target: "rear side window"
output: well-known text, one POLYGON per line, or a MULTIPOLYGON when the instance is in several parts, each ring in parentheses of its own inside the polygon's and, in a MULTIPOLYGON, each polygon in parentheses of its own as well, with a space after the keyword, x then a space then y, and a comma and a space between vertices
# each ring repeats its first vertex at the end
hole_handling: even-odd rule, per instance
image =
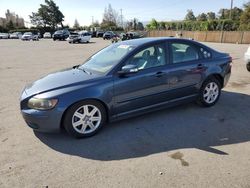
POLYGON ((184 43, 172 43, 171 46, 172 55, 172 59, 174 64, 198 60, 199 58, 199 53, 197 49, 192 45, 191 45, 184 43))

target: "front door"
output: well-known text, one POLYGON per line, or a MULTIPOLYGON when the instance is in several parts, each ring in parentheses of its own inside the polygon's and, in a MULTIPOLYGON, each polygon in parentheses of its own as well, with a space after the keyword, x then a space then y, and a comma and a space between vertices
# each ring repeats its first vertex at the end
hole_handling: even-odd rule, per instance
POLYGON ((166 52, 165 43, 159 44, 150 46, 143 49, 134 55, 125 62, 124 65, 136 65, 139 71, 122 77, 116 76, 114 80, 114 86, 115 108, 115 112, 118 116, 135 111, 139 109, 145 108, 151 105, 162 102, 164 99, 164 94, 167 90, 167 85, 168 83, 166 71, 166 52))

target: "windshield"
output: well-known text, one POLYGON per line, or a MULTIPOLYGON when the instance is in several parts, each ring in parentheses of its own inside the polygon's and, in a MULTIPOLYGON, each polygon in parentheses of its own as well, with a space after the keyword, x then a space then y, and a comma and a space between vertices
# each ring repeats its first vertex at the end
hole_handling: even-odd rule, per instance
POLYGON ((126 55, 135 48, 134 46, 118 44, 113 44, 115 45, 112 45, 103 49, 97 53, 87 60, 84 64, 79 67, 88 70, 86 71, 93 72, 91 71, 97 72, 103 74, 109 71, 126 55))
POLYGON ((24 33, 24 35, 32 35, 32 33, 31 32, 28 32, 24 33))

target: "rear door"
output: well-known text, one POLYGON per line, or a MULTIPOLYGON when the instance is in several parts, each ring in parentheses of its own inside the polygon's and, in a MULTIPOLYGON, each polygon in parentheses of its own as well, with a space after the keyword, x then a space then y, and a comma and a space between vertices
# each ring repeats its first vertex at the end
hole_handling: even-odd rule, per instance
POLYGON ((202 81, 206 69, 205 65, 202 60, 199 46, 198 46, 191 42, 179 40, 173 40, 169 42, 170 60, 170 64, 168 67, 168 84, 169 88, 168 99, 173 99, 185 97, 193 95, 197 93, 199 88, 198 86, 202 81))

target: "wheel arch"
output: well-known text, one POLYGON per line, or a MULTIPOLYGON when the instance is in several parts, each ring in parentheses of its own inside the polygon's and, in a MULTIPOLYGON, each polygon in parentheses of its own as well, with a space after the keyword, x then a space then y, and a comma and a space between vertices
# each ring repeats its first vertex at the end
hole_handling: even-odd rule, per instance
POLYGON ((203 86, 203 83, 207 80, 211 78, 214 78, 218 80, 221 85, 221 88, 225 87, 224 86, 224 78, 222 77, 223 76, 218 73, 214 73, 212 74, 211 74, 208 76, 207 77, 203 82, 202 84, 203 86))

